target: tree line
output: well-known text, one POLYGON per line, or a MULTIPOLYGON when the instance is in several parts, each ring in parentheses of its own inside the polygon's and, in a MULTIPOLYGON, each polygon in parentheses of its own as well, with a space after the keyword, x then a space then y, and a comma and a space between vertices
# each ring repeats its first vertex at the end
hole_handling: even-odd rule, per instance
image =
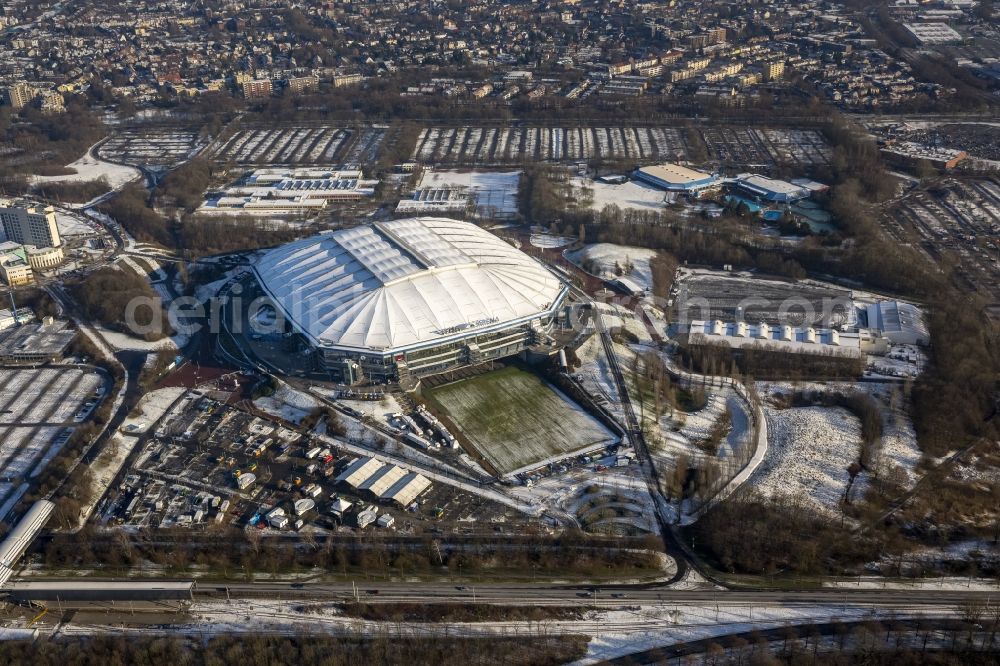
POLYGON ((243 634, 128 636, 124 634, 84 636, 52 640, 0 642, 0 661, 10 666, 111 666, 120 664, 192 666, 198 664, 217 666, 266 666, 274 664, 295 664, 299 666, 349 666, 366 663, 376 664, 465 663, 489 666, 555 666, 582 658, 586 653, 588 637, 569 635, 537 637, 529 641, 514 637, 464 638, 416 638, 377 634, 373 636, 333 636, 305 632, 300 634, 284 636, 257 631, 243 634))

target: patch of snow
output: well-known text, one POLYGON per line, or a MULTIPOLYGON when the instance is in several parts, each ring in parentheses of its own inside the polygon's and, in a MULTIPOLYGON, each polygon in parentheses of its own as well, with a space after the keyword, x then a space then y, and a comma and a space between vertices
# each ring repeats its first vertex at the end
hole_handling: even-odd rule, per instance
POLYGON ((48 176, 31 176, 31 185, 61 182, 86 182, 105 178, 113 190, 119 189, 128 183, 141 177, 141 172, 137 169, 108 162, 93 157, 90 150, 82 156, 65 167, 72 170, 76 173, 66 175, 48 176))
POLYGON ((586 246, 579 250, 565 252, 566 259, 600 278, 610 280, 620 277, 628 277, 649 292, 653 289, 653 283, 650 262, 659 252, 644 248, 604 243, 599 243, 586 246), (618 274, 618 270, 626 271, 621 275, 618 274), (631 271, 626 270, 628 265, 632 267, 631 271))
POLYGON ((750 477, 748 483, 767 495, 783 494, 792 495, 818 510, 828 514, 835 513, 847 487, 849 478, 848 467, 859 459, 861 440, 860 421, 845 409, 834 407, 804 407, 777 409, 765 406, 769 435, 767 454, 759 469, 750 477))
POLYGON ((668 201, 667 193, 650 185, 637 181, 628 181, 622 184, 610 184, 579 177, 571 178, 571 184, 577 188, 583 188, 592 192, 593 199, 590 208, 595 211, 601 211, 607 206, 616 206, 622 209, 649 211, 662 211, 668 201))
POLYGON ((144 394, 137 405, 119 427, 121 431, 130 435, 137 435, 147 432, 149 428, 163 416, 174 402, 185 393, 186 389, 182 387, 168 387, 154 390, 144 394))
POLYGON ((320 406, 319 402, 307 394, 296 390, 285 384, 280 384, 273 395, 255 399, 253 403, 255 407, 271 415, 292 423, 298 424, 307 416, 320 406))
POLYGON ((176 350, 182 347, 187 343, 188 337, 184 335, 176 335, 172 337, 167 337, 151 342, 100 326, 94 326, 106 342, 116 350, 121 351, 134 351, 153 352, 165 349, 171 349, 176 350))

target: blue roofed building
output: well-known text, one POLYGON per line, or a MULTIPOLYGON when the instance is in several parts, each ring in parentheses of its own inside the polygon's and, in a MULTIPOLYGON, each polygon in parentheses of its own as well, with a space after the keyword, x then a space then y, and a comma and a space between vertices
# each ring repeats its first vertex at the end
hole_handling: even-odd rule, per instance
POLYGON ((731 181, 732 187, 738 192, 755 200, 779 203, 788 203, 807 198, 813 193, 808 187, 765 176, 753 174, 742 174, 731 181))

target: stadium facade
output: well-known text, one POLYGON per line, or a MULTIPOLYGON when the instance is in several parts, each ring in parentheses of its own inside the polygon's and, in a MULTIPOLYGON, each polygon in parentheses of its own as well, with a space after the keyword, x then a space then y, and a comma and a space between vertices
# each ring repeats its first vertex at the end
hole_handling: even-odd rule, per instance
POLYGON ((381 222, 320 234, 270 250, 253 267, 262 290, 295 332, 299 333, 316 353, 321 364, 336 377, 348 383, 364 379, 392 381, 433 374, 468 365, 515 355, 533 346, 547 344, 569 290, 548 268, 498 237, 470 223, 444 218, 420 217, 381 222))

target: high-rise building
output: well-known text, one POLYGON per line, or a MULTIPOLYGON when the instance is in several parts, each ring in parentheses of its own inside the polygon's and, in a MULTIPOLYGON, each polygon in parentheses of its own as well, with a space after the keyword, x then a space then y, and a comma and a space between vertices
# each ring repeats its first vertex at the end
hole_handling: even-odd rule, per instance
POLYGON ((257 79, 242 82, 242 91, 244 99, 262 98, 266 98, 271 96, 273 88, 272 83, 269 79, 257 79))
POLYGON ((57 247, 61 245, 61 238, 57 227, 55 211, 51 206, 44 209, 29 207, 9 206, 0 208, 0 226, 2 230, 0 241, 11 241, 40 248, 57 247))
POLYGON ((763 69, 765 81, 773 81, 783 78, 785 67, 785 63, 782 61, 772 61, 772 62, 765 63, 763 69))
POLYGON ((706 31, 709 38, 709 44, 721 44, 727 42, 727 33, 726 28, 722 27, 710 28, 706 31))
POLYGON ((19 110, 28 105, 35 97, 35 89, 26 82, 19 82, 12 85, 4 90, 3 99, 4 103, 10 106, 15 110, 19 110))

